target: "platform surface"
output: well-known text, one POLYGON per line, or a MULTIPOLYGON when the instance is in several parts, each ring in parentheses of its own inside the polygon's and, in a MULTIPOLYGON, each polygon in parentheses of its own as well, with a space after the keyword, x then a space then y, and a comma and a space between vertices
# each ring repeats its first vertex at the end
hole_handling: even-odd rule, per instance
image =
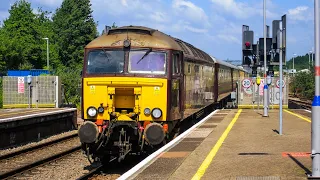
POLYGON ((269 117, 262 117, 262 111, 243 109, 241 110, 235 109, 233 110, 223 110, 218 112, 178 144, 167 152, 159 156, 157 160, 150 165, 133 179, 169 179, 175 180, 198 179, 212 180, 229 179, 239 180, 250 179, 307 179, 306 173, 310 173, 311 167, 310 148, 311 150, 311 125, 310 121, 311 113, 303 110, 283 110, 283 135, 278 135, 279 125, 279 110, 270 110, 269 117))
POLYGON ((68 108, 29 108, 20 108, 18 109, 0 109, 0 122, 3 121, 7 121, 11 119, 22 118, 22 120, 25 116, 26 118, 32 116, 43 115, 47 114, 56 113, 64 111, 73 111, 76 109, 68 108))

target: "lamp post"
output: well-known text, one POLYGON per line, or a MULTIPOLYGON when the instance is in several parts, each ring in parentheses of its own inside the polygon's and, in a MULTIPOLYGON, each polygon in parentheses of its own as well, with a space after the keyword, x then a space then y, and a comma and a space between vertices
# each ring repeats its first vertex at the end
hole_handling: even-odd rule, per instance
POLYGON ((312 123, 311 134, 311 148, 312 170, 312 178, 320 178, 320 39, 320 1, 318 0, 314 0, 314 30, 315 36, 314 34, 315 51, 313 51, 315 54, 315 68, 314 66, 315 72, 315 93, 312 105, 312 118, 311 125, 312 123))
POLYGON ((49 38, 43 38, 41 39, 47 40, 47 68, 49 72, 49 38))
POLYGON ((312 51, 309 51, 309 70, 311 70, 310 68, 311 64, 310 66, 311 62, 311 55, 312 51))
POLYGON ((294 64, 295 56, 298 55, 294 53, 293 56, 293 68, 291 69, 294 69, 294 64))

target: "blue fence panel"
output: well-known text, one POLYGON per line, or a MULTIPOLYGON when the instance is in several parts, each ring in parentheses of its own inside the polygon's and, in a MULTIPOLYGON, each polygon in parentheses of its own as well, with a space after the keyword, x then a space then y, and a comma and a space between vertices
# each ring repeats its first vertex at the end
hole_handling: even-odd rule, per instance
POLYGON ((34 76, 38 76, 42 74, 49 74, 49 71, 47 70, 36 69, 34 70, 9 70, 7 73, 8 76, 26 76, 30 75, 34 76))

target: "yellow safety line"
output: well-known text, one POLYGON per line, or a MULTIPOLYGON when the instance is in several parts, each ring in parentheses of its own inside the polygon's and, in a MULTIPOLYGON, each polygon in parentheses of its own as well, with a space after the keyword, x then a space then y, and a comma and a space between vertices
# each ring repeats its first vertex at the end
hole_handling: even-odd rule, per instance
POLYGON ((226 138, 228 134, 231 130, 233 126, 237 120, 242 111, 242 109, 239 109, 237 113, 224 132, 215 145, 209 153, 201 165, 196 173, 193 177, 192 180, 197 180, 201 179, 201 178, 204 174, 207 168, 208 168, 212 161, 222 144, 226 138))
POLYGON ((297 117, 302 119, 310 123, 311 123, 311 120, 302 116, 287 110, 283 110, 286 112, 297 117))
POLYGON ((43 109, 39 110, 41 109, 36 109, 38 110, 23 111, 21 111, 9 112, 4 114, 0 114, 0 117, 11 115, 13 115, 22 113, 26 113, 40 111, 43 109))

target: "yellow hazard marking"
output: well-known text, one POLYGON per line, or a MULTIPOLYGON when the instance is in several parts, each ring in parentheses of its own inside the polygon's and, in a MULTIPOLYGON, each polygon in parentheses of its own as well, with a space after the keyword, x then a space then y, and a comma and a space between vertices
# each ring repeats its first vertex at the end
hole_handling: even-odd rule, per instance
POLYGON ((287 110, 283 110, 286 112, 297 117, 302 119, 306 121, 311 123, 311 120, 307 118, 292 112, 287 110))
POLYGON ((201 179, 201 178, 204 174, 207 168, 208 168, 216 154, 224 141, 231 130, 233 126, 237 120, 242 111, 242 109, 239 109, 237 113, 232 120, 215 145, 209 153, 201 165, 196 173, 193 177, 192 180, 197 180, 201 179))

